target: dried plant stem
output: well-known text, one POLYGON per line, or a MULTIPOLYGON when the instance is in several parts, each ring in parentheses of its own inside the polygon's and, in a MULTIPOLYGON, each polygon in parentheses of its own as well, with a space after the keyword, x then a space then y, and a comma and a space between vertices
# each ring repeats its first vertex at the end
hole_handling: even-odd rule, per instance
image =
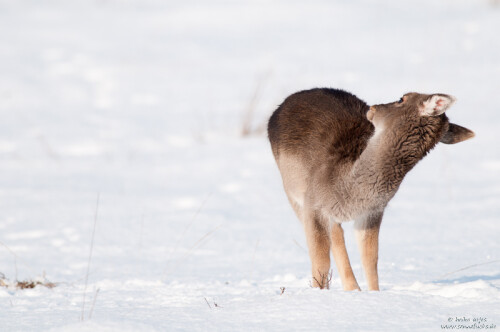
POLYGON ((197 241, 195 243, 181 259, 182 260, 183 260, 189 256, 194 250, 200 247, 204 240, 208 239, 210 236, 222 226, 222 224, 210 231, 203 236, 197 241))
POLYGON ((89 320, 91 319, 94 309, 96 301, 97 296, 100 290, 100 288, 97 288, 96 292, 95 293, 91 309, 89 313, 89 320))
POLYGON ((329 289, 330 287, 331 281, 333 276, 333 272, 331 270, 326 274, 319 273, 320 275, 320 280, 313 276, 313 280, 317 283, 320 289, 329 289))
POLYGON ((100 197, 100 193, 98 193, 97 198, 96 206, 95 210, 94 221, 90 248, 86 274, 85 279, 85 283, 83 295, 82 308, 81 317, 81 321, 84 321, 85 299, 86 301, 86 292, 88 284, 88 278, 90 270, 90 267, 93 249, 94 243, 95 233, 97 221, 99 203, 100 197))
POLYGON ((500 259, 496 259, 498 260, 495 260, 487 262, 475 264, 470 265, 459 269, 442 275, 437 278, 440 279, 446 277, 455 273, 469 269, 474 267, 491 264, 495 263, 500 262, 500 259))

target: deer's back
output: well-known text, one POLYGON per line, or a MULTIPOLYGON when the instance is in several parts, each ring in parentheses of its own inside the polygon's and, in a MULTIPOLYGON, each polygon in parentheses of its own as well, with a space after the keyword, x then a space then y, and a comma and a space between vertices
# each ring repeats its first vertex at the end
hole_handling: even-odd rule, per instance
POLYGON ((367 120, 366 115, 369 107, 366 103, 350 93, 341 90, 324 88, 303 91, 293 94, 286 99, 271 116, 268 126, 268 133, 275 158, 278 159, 281 154, 294 155, 305 161, 311 166, 317 162, 323 162, 327 161, 336 163, 353 162, 358 158, 367 145, 368 139, 372 136, 374 129, 373 125, 367 120))

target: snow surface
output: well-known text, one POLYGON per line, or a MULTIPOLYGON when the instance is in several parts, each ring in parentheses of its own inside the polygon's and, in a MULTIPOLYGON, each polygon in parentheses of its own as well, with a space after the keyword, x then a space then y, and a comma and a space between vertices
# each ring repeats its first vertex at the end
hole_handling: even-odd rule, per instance
MULTIPOLYGON (((428 0, 410 1, 383 0, 295 1, 203 1, 117 0, 67 1, 1 0, 0 9, 0 271, 11 284, 16 280, 46 280, 59 284, 53 290, 39 286, 33 289, 0 288, 0 331, 52 330, 56 331, 287 330, 381 331, 442 330, 445 324, 474 324, 474 318, 486 318, 486 324, 500 325, 500 153, 499 142, 500 40, 500 9, 487 1, 428 0), (343 292, 335 270, 331 290, 325 291, 309 288, 310 268, 303 232, 286 200, 267 139, 261 132, 244 138, 239 135, 248 109, 253 110, 252 125, 257 131, 280 102, 292 92, 320 85, 347 89, 372 104, 397 100, 408 91, 448 93, 457 97, 457 103, 447 112, 452 121, 476 131, 475 139, 453 146, 440 145, 408 175, 386 211, 381 233, 379 269, 381 292, 343 292), (97 223, 87 288, 85 282, 96 209, 97 223), (85 321, 81 322, 85 288, 85 321)), ((347 244, 355 273, 362 289, 366 286, 350 224, 345 224, 347 244)))

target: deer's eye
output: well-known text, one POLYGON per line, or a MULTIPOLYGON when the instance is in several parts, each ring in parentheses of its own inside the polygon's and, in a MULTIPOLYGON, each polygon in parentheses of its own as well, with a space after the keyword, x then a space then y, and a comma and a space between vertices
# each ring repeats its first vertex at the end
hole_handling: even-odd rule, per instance
POLYGON ((400 104, 404 102, 404 98, 402 96, 398 102, 400 104))

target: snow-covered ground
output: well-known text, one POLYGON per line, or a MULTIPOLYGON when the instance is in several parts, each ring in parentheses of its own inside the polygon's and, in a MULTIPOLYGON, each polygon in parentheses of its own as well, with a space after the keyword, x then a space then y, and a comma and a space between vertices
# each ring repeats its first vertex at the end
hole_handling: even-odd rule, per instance
MULTIPOLYGON (((1 0, 0 5, 0 271, 7 280, 47 280, 58 284, 55 288, 14 289, 0 286, 0 330, 114 331, 227 330, 305 330, 364 331, 442 330, 446 324, 473 326, 475 318, 482 318, 477 327, 500 326, 500 106, 500 8, 480 0, 453 0, 225 1, 96 0, 67 1, 1 0), (405 91, 440 92, 456 95, 458 102, 448 112, 450 119, 477 132, 475 139, 453 146, 440 145, 409 174, 387 211, 382 225, 379 270, 382 292, 343 292, 336 272, 330 291, 309 288, 310 268, 303 232, 286 200, 267 139, 259 129, 279 103, 292 92, 318 86, 345 88, 372 104, 397 100, 405 91), (240 135, 248 110, 256 133, 246 138, 240 135), (87 287, 86 278, 94 221, 96 225, 87 287)), ((344 226, 352 264, 362 289, 365 284, 350 224, 344 226)))

